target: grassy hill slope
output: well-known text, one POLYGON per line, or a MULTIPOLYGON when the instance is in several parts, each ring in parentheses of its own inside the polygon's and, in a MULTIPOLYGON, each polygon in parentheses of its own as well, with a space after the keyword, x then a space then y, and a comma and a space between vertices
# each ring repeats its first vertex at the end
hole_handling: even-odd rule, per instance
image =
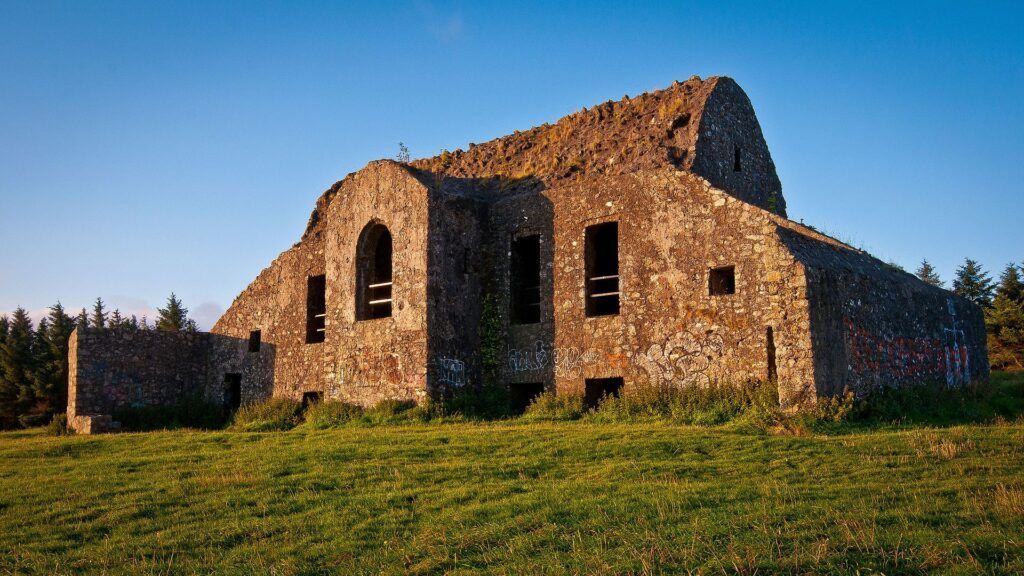
POLYGON ((307 574, 326 573, 678 573, 690 569, 705 573, 811 572, 816 573, 1024 573, 1024 424, 866 431, 807 437, 786 437, 657 424, 500 423, 436 424, 279 433, 173 432, 54 438, 35 432, 0 434, 0 573, 239 573, 307 574))

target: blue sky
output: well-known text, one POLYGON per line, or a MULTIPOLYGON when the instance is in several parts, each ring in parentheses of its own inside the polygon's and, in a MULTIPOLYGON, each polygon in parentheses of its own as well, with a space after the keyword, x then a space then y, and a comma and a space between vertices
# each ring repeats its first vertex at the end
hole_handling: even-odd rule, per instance
POLYGON ((420 2, 357 6, 333 2, 0 2, 0 312, 20 305, 36 312, 58 300, 71 309, 88 305, 97 295, 126 312, 149 313, 174 290, 206 328, 261 269, 299 238, 317 196, 332 183, 376 158, 395 156, 402 141, 417 158, 541 124, 595 103, 666 86, 694 75, 728 75, 738 80, 754 104, 783 184, 790 215, 911 269, 926 256, 947 280, 966 255, 981 261, 994 275, 1010 261, 1024 261, 1024 25, 1024 4, 767 2, 583 3, 517 5, 505 2, 420 2))

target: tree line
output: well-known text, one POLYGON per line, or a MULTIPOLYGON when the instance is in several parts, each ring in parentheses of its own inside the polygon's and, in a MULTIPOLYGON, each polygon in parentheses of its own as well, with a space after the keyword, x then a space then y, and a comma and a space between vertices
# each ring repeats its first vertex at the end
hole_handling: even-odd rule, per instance
MULTIPOLYGON (((1023 266, 1010 262, 995 282, 977 261, 967 258, 957 269, 952 284, 952 292, 972 301, 984 309, 990 364, 994 370, 1024 370, 1024 287, 1021 276, 1024 272, 1023 266)), ((932 265, 925 258, 915 272, 922 281, 943 288, 947 287, 932 265)))
POLYGON ((188 317, 188 310, 173 292, 151 325, 146 317, 124 316, 118 309, 108 312, 102 298, 97 298, 90 313, 84 308, 76 315, 70 315, 59 302, 50 307, 46 316, 35 326, 24 308, 18 307, 11 316, 0 316, 0 430, 46 424, 54 415, 66 412, 68 371, 68 340, 75 327, 114 328, 134 330, 196 331, 196 323, 188 317))

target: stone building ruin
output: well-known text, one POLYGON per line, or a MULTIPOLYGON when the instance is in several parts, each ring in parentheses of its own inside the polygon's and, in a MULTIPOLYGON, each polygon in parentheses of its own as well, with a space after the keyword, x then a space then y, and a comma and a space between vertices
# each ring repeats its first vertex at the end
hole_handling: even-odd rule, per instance
POLYGON ((419 400, 482 383, 480 318, 487 298, 499 323, 503 354, 499 379, 521 406, 540 391, 583 392, 588 401, 651 384, 683 386, 772 379, 784 405, 794 405, 851 390, 861 395, 877 387, 936 379, 955 385, 989 376, 984 326, 980 308, 835 239, 787 219, 780 181, 749 99, 731 78, 694 78, 666 89, 595 106, 533 129, 413 162, 375 161, 330 187, 318 200, 300 241, 280 255, 241 293, 208 334, 124 334, 109 330, 81 330, 72 337, 69 418, 80 431, 103 431, 119 406, 169 402, 193 393, 233 407, 277 396, 331 399, 371 406, 384 399, 419 400))

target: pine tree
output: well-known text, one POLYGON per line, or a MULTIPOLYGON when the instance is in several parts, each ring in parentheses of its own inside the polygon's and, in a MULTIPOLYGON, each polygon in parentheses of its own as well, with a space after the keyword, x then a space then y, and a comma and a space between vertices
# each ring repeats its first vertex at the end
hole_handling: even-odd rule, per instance
MULTIPOLYGON (((138 318, 133 314, 127 322, 126 328, 127 327, 133 330, 140 330, 140 324, 138 318)), ((145 321, 145 317, 143 317, 143 321, 145 321)))
POLYGON ((0 349, 0 428, 11 428, 18 425, 18 416, 26 411, 33 398, 32 389, 34 365, 33 348, 34 335, 31 321, 26 311, 19 306, 15 311, 9 322, 8 332, 0 349))
POLYGON ((188 325, 188 320, 187 316, 188 310, 172 291, 165 308, 158 308, 159 315, 155 325, 156 329, 166 331, 183 331, 188 325))
POLYGON ((85 329, 89 327, 89 318, 86 309, 82 307, 80 314, 76 318, 75 322, 77 327, 85 329))
POLYGON ((924 282, 944 289, 944 284, 935 268, 924 258, 915 273, 924 282))
POLYGON ((106 325, 108 315, 104 308, 104 304, 101 298, 97 297, 93 307, 93 311, 91 321, 92 326, 98 328, 104 328, 106 325))
POLYGON ((1024 369, 1024 286, 1021 281, 1019 269, 1011 262, 1001 275, 991 308, 986 310, 985 317, 988 339, 990 362, 994 368, 1001 369, 1009 368, 1024 369))
MULTIPOLYGON (((42 402, 43 409, 41 413, 47 420, 54 414, 66 411, 67 401, 68 365, 68 340, 75 326, 75 320, 66 314, 60 302, 50 307, 48 316, 49 326, 42 341, 45 346, 45 351, 40 353, 41 362, 37 370, 36 387, 36 395, 42 402)), ((41 327, 37 332, 43 332, 41 327)))
POLYGON ((140 321, 139 322, 139 329, 144 330, 148 330, 152 329, 152 327, 148 322, 147 316, 143 315, 140 321))
POLYGON ((127 321, 120 315, 119 309, 115 309, 110 315, 108 323, 108 328, 124 328, 127 321))
POLYGON ((954 293, 970 300, 984 308, 991 307, 994 289, 993 283, 988 273, 983 270, 978 262, 966 257, 964 263, 956 270, 956 277, 953 282, 953 289, 954 293))
POLYGON ((1024 283, 1020 277, 1021 272, 1018 266, 1010 262, 1000 277, 999 283, 996 289, 996 297, 1003 296, 1014 302, 1020 302, 1024 297, 1024 283))

